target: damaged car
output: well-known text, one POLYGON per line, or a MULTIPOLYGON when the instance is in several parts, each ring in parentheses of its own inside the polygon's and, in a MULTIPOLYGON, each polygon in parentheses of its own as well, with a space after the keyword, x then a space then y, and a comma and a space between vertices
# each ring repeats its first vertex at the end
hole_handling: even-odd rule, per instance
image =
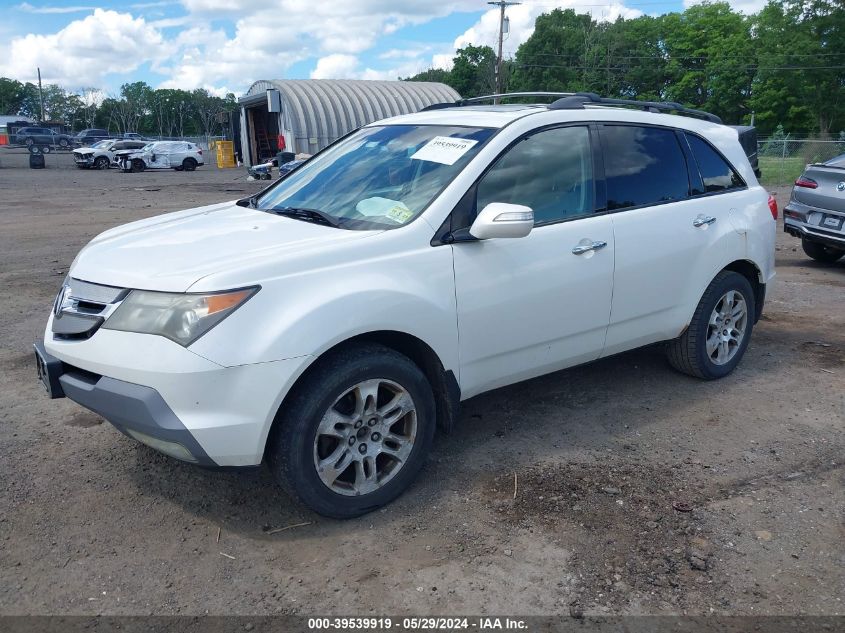
POLYGON ((118 151, 136 151, 144 147, 148 143, 140 141, 129 141, 108 139, 97 142, 90 147, 85 147, 74 150, 73 153, 74 162, 79 169, 88 169, 93 168, 102 170, 107 169, 111 166, 118 151))
POLYGON ((203 152, 201 148, 193 143, 185 141, 159 141, 146 144, 138 150, 117 151, 114 160, 121 169, 126 172, 139 172, 149 169, 173 169, 177 171, 193 171, 199 166, 204 164, 203 152))

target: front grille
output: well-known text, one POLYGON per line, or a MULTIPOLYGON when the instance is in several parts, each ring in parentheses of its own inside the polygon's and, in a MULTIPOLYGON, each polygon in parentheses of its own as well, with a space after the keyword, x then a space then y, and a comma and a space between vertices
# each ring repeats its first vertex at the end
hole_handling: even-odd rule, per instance
POLYGON ((70 278, 65 283, 55 301, 52 331, 55 338, 66 340, 83 340, 91 337, 130 291, 122 288, 97 284, 76 279, 70 278))

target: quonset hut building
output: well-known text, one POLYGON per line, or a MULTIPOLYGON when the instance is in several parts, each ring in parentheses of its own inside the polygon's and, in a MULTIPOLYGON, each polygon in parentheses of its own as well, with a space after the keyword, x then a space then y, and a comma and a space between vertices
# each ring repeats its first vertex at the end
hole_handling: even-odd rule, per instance
POLYGON ((347 133, 359 127, 384 118, 416 112, 429 105, 460 100, 460 95, 446 84, 429 82, 348 80, 258 80, 251 86, 245 96, 239 99, 240 111, 240 138, 243 161, 248 165, 258 164, 274 157, 278 151, 313 154, 347 133))

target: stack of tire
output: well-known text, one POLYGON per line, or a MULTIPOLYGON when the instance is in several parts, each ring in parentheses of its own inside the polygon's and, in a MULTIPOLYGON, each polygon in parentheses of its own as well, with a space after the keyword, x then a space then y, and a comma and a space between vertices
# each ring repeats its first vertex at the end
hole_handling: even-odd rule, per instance
POLYGON ((44 155, 45 151, 41 146, 33 144, 29 146, 29 166, 33 169, 42 169, 46 167, 44 155))

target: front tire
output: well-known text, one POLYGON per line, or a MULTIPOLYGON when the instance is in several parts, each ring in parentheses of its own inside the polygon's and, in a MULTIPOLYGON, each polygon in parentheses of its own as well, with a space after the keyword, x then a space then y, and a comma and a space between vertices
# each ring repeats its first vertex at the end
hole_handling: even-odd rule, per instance
POLYGON ((110 162, 108 158, 104 156, 99 156, 94 162, 94 167, 99 170, 105 170, 109 168, 110 162))
POLYGON ((139 159, 132 159, 131 164, 131 171, 135 173, 139 173, 145 171, 146 166, 143 160, 139 159))
POLYGON ((267 458, 272 471, 281 485, 318 514, 343 519, 360 516, 392 501, 410 485, 424 464, 432 444, 436 425, 434 400, 431 388, 423 372, 409 358, 389 348, 374 344, 354 344, 332 353, 319 361, 285 402, 268 444, 267 458))
POLYGON ((806 238, 802 238, 802 247, 805 253, 814 260, 824 263, 834 263, 845 255, 845 251, 810 240, 806 238))
POLYGON ((714 279, 705 291, 686 330, 680 337, 668 343, 667 353, 670 364, 678 371, 706 380, 721 378, 731 373, 740 361, 749 343, 756 311, 755 296, 750 283, 744 276, 732 271, 722 271, 714 279))

